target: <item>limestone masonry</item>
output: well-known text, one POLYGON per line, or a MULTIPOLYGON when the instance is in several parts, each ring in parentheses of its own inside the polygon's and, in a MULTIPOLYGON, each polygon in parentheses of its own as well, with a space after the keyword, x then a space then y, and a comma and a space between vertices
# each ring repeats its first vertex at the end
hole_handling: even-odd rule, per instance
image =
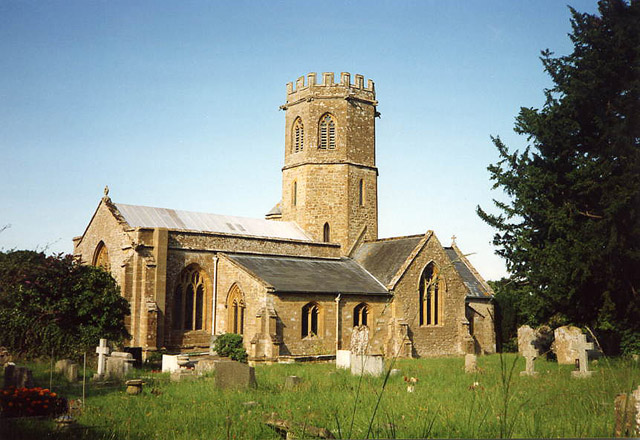
POLYGON ((411 357, 495 352, 492 291, 454 242, 445 248, 432 231, 413 236, 378 239, 377 167, 375 161, 375 120, 378 115, 374 83, 360 75, 342 74, 337 82, 333 73, 311 74, 286 85, 284 163, 282 170, 282 198, 263 220, 122 204, 111 201, 107 189, 83 235, 74 239, 74 252, 84 263, 101 266, 113 274, 132 309, 126 324, 133 338, 127 343, 148 352, 164 348, 174 352, 207 349, 213 336, 229 332, 242 335, 251 361, 266 361, 320 355, 335 355, 338 350, 349 349, 353 338, 372 355, 411 357))

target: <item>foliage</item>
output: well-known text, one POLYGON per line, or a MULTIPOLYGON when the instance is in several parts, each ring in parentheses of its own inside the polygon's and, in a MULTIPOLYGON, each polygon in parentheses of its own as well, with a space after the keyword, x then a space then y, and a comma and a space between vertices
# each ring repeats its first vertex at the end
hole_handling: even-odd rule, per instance
POLYGON ((107 338, 118 343, 129 336, 124 326, 124 318, 129 312, 128 302, 119 295, 119 289, 110 274, 99 268, 79 264, 71 255, 47 256, 43 253, 28 251, 14 251, 5 253, 0 252, 0 329, 0 344, 9 348, 11 352, 30 356, 49 355, 53 352, 58 357, 66 356, 73 357, 95 346, 101 338, 107 338))
POLYGON ((571 8, 573 53, 555 58, 549 50, 542 51, 542 64, 555 85, 545 91, 546 101, 542 109, 522 108, 516 120, 515 132, 527 136, 528 146, 523 152, 510 152, 499 137, 493 138, 501 159, 488 168, 495 188, 501 188, 508 197, 508 202, 493 200, 500 212, 496 215, 477 208, 480 217, 497 230, 493 241, 512 275, 506 287, 514 295, 523 296, 516 302, 528 306, 526 320, 533 324, 570 322, 591 327, 605 333, 618 334, 624 329, 640 330, 640 218, 640 31, 640 1, 633 0, 629 5, 623 0, 604 0, 599 3, 600 16, 580 13, 571 8))
POLYGON ((39 387, 31 388, 22 388, 10 387, 0 391, 0 412, 3 417, 47 416, 60 414, 66 411, 67 407, 66 400, 48 389, 44 389, 39 387))
POLYGON ((246 363, 247 361, 247 353, 243 345, 243 337, 240 335, 232 333, 226 333, 217 337, 214 343, 214 350, 221 356, 228 357, 233 360, 246 363))

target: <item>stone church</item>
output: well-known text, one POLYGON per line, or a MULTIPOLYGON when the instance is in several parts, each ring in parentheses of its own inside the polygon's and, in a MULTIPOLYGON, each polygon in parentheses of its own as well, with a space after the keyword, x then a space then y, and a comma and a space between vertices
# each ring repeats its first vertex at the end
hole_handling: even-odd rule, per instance
POLYGON ((132 337, 128 344, 145 350, 200 351, 209 347, 212 336, 229 332, 242 335, 251 360, 262 361, 335 354, 338 349, 348 349, 354 330, 367 329, 370 353, 388 356, 415 357, 495 352, 492 291, 455 243, 444 247, 432 231, 410 236, 378 239, 377 168, 375 158, 375 123, 378 105, 372 80, 343 72, 337 82, 332 73, 323 73, 320 79, 313 73, 287 84, 284 151, 281 200, 262 219, 246 218, 125 204, 111 201, 107 189, 83 234, 74 239, 74 254, 86 263, 100 266, 112 272, 132 310, 125 323, 132 337))

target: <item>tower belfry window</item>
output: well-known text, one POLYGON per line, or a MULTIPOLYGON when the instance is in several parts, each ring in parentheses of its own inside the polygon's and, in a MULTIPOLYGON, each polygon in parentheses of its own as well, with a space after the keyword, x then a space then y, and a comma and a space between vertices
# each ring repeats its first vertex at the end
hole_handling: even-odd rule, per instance
POLYGON ((336 149, 336 129, 334 119, 330 114, 326 114, 320 119, 319 134, 319 143, 318 148, 323 149, 336 149))
POLYGON ((328 223, 325 223, 323 229, 323 241, 326 242, 330 242, 330 227, 328 223))
POLYGON ((296 152, 302 151, 304 146, 304 127, 301 119, 297 118, 294 123, 292 136, 293 138, 293 151, 296 152))

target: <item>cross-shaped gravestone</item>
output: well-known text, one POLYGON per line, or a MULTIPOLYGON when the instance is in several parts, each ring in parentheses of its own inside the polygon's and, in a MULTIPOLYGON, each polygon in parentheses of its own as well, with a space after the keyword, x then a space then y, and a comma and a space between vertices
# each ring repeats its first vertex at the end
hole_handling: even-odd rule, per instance
POLYGON ((537 350, 533 344, 533 340, 528 345, 523 346, 522 354, 525 358, 526 364, 525 371, 521 371, 520 374, 522 376, 533 376, 537 375, 534 366, 534 361, 537 357, 537 350))
POLYGON ((98 354, 98 358, 97 375, 102 376, 106 373, 106 358, 109 354, 109 349, 107 345, 107 339, 100 339, 99 347, 96 347, 96 353, 98 354))
POLYGON ((579 367, 579 371, 572 371, 572 376, 581 378, 590 377, 593 372, 588 370, 588 350, 592 350, 594 348, 594 344, 586 341, 586 334, 580 334, 576 343, 576 347, 578 351, 579 355, 578 359, 579 367))

